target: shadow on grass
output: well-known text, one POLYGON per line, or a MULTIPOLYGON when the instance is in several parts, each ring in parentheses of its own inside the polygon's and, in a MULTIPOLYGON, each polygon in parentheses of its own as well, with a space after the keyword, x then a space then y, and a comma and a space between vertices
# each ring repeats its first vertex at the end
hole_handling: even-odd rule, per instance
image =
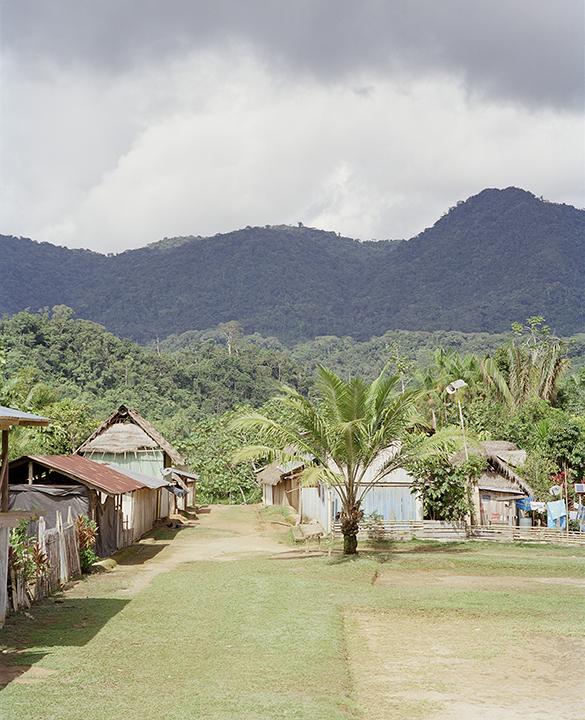
POLYGON ((53 596, 32 607, 27 613, 21 612, 8 616, 0 637, 0 646, 2 650, 0 657, 0 690, 19 678, 40 662, 48 653, 47 648, 59 646, 83 646, 90 642, 102 629, 110 619, 122 610, 131 601, 124 599, 98 598, 68 598, 64 600, 53 596))
POLYGON ((389 552, 393 554, 426 553, 470 553, 475 550, 467 543, 457 541, 449 542, 430 540, 414 540, 410 541, 390 540, 382 540, 375 543, 371 543, 360 551, 363 553, 380 553, 389 552))
POLYGON ((165 548, 169 545, 161 543, 162 544, 140 544, 132 545, 119 551, 112 556, 118 565, 126 566, 139 565, 145 563, 155 557, 165 548))
POLYGON ((381 541, 381 542, 359 549, 357 553, 352 555, 343 555, 341 551, 334 551, 334 555, 328 560, 328 564, 334 565, 357 561, 361 559, 373 560, 383 564, 395 559, 411 554, 460 554, 473 552, 473 548, 459 542, 413 541, 417 544, 410 545, 408 541, 381 541))
POLYGON ((8 651, 0 657, 0 692, 10 683, 20 678, 26 673, 31 670, 31 667, 41 662, 47 653, 43 652, 29 652, 19 653, 8 651))
POLYGON ((65 646, 83 646, 93 639, 109 620, 122 610, 131 601, 127 599, 107 598, 67 598, 63 600, 53 596, 42 601, 25 613, 21 612, 9 615, 2 631, 1 644, 3 648, 19 649, 19 659, 23 659, 23 652, 37 652, 36 647, 65 646))

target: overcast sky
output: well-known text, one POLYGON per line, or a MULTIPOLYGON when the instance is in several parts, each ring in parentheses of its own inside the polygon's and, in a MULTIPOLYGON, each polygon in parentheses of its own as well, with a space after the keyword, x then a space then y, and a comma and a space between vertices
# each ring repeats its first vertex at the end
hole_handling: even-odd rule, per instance
POLYGON ((488 187, 519 186, 551 201, 584 207, 583 146, 583 0, 65 0, 5 0, 2 9, 2 233, 112 253, 178 235, 211 235, 253 225, 302 223, 362 239, 409 238, 433 224, 450 206, 488 187))

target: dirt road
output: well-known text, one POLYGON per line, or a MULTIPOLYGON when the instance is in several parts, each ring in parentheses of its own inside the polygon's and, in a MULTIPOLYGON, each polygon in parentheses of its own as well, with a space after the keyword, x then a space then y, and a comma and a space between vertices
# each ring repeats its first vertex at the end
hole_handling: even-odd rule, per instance
POLYGON ((266 555, 291 552, 291 548, 278 539, 287 531, 283 526, 260 520, 257 506, 237 506, 218 505, 211 507, 204 507, 197 513, 197 518, 177 521, 181 527, 171 541, 165 539, 166 525, 162 525, 162 540, 151 536, 141 540, 126 551, 117 555, 117 565, 112 572, 130 576, 128 587, 121 593, 132 596, 144 589, 158 574, 171 571, 183 562, 202 561, 216 561, 225 562, 256 555, 266 555), (190 528, 197 528, 197 535, 183 531, 190 528))

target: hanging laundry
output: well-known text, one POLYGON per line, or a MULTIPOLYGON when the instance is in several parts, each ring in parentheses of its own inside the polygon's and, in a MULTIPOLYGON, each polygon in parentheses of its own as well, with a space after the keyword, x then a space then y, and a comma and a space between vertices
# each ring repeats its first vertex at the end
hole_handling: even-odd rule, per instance
POLYGON ((544 512, 546 509, 546 504, 547 503, 543 502, 534 501, 530 503, 530 510, 540 512, 544 512))
POLYGON ((564 529, 566 526, 566 520, 567 512, 564 499, 548 503, 547 504, 547 526, 551 528, 557 528, 557 520, 560 520, 560 527, 564 529))
POLYGON ((555 520, 563 516, 566 516, 567 512, 565 503, 564 498, 560 500, 547 503, 547 510, 548 516, 555 520))

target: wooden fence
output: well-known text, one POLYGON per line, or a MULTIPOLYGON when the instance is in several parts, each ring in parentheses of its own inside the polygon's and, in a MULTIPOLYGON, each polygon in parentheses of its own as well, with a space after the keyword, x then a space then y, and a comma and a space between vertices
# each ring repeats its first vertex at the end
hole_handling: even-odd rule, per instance
MULTIPOLYGON (((464 523, 452 523, 426 520, 422 521, 383 521, 361 525, 358 535, 358 540, 409 540, 414 538, 453 541, 472 539, 505 542, 519 541, 532 542, 545 542, 566 545, 585 545, 585 533, 540 527, 522 527, 506 525, 468 526, 464 523)), ((333 538, 341 538, 341 526, 337 521, 333 526, 333 538)))
POLYGON ((585 545, 585 533, 544 527, 524 527, 501 525, 490 525, 488 526, 472 526, 469 530, 469 536, 474 539, 489 540, 504 542, 514 541, 535 542, 546 542, 555 544, 570 545, 585 545))
POLYGON ((8 609, 15 611, 30 607, 32 602, 46 597, 62 584, 81 574, 80 561, 75 524, 69 508, 67 523, 63 522, 60 512, 57 510, 57 522, 56 527, 50 530, 45 530, 45 522, 43 517, 39 518, 38 525, 38 543, 41 551, 46 555, 48 570, 33 577, 27 577, 11 568, 10 575, 11 591, 8 595, 8 609))

